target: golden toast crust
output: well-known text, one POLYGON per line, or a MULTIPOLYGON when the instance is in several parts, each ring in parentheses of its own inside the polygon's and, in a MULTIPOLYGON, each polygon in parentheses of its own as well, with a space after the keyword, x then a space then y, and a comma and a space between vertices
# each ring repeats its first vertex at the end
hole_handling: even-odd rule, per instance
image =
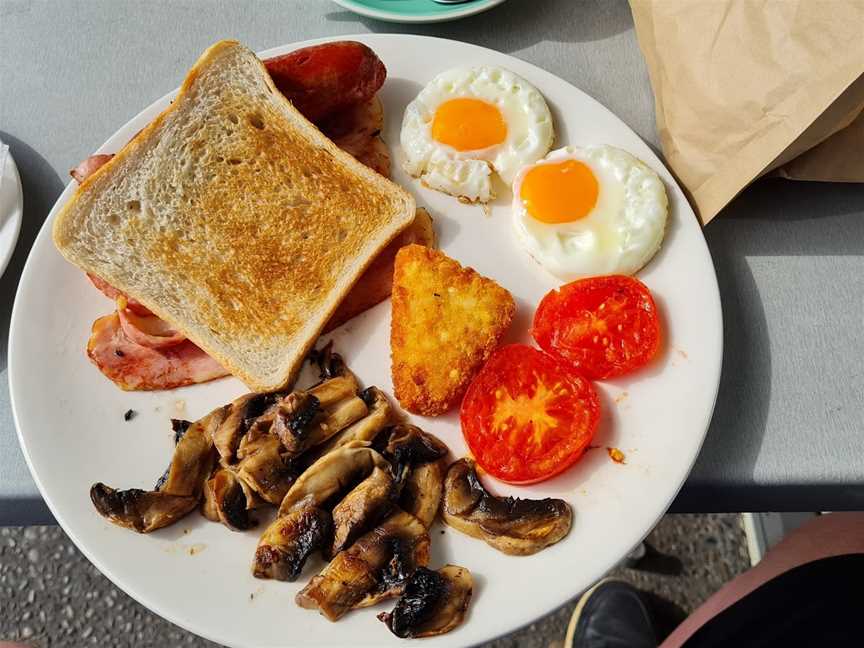
POLYGON ((414 198, 398 186, 363 165, 329 141, 278 92, 260 60, 235 41, 223 41, 210 47, 190 70, 174 102, 106 164, 84 182, 54 220, 54 242, 67 259, 139 301, 182 332, 255 390, 279 389, 292 381, 306 353, 338 304, 371 261, 415 216, 414 198))
POLYGON ((333 314, 324 329, 324 333, 331 331, 388 298, 392 292, 393 271, 396 255, 401 248, 412 243, 434 248, 436 244, 432 218, 424 208, 417 208, 415 220, 383 249, 369 266, 333 314))

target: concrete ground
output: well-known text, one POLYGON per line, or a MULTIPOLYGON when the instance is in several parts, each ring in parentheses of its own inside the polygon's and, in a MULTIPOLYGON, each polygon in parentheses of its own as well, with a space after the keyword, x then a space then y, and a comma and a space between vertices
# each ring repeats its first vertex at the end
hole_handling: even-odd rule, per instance
MULTIPOLYGON (((59 527, 32 527, 28 528, 0 528, 0 640, 20 640, 41 648, 76 648, 92 644, 119 648, 163 648, 179 646, 212 647, 216 645, 189 633, 152 614, 116 588, 81 555, 59 527)), ((723 584, 749 566, 745 539, 737 514, 716 515, 668 515, 660 523, 646 541, 660 554, 651 553, 645 561, 664 574, 620 568, 612 574, 671 600, 686 611, 692 610, 723 584)), ((528 627, 488 644, 485 648, 560 648, 575 601, 568 603, 528 627)))

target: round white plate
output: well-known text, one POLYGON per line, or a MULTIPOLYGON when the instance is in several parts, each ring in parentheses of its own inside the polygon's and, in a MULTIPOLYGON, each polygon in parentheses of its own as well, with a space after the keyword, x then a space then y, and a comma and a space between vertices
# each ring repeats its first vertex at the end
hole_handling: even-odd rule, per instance
MULTIPOLYGON (((599 385, 605 410, 596 444, 620 448, 626 454, 626 465, 613 464, 604 449, 592 450, 573 468, 554 480, 521 489, 489 481, 493 491, 525 497, 559 496, 574 505, 575 519, 572 531, 564 541, 531 557, 510 557, 449 528, 433 528, 433 568, 451 562, 468 567, 475 576, 475 595, 466 622, 449 635, 423 641, 423 646, 466 645, 487 640, 525 625, 589 587, 646 535, 670 505, 697 456, 712 414, 721 371, 721 309, 713 266, 697 220, 673 178, 653 152, 615 115, 573 86, 532 65, 497 52, 467 44, 419 36, 367 35, 354 37, 370 45, 386 63, 390 75, 381 93, 387 117, 384 135, 394 150, 394 180, 409 188, 434 217, 442 248, 451 256, 500 282, 516 296, 518 311, 509 340, 527 340, 527 328, 540 297, 559 283, 532 262, 511 239, 509 196, 500 197, 490 212, 423 188, 399 169, 398 132, 404 107, 433 75, 453 65, 488 64, 510 68, 537 86, 554 110, 559 144, 608 143, 631 151, 660 173, 668 189, 672 209, 666 240, 656 259, 639 275, 653 291, 665 321, 666 345, 660 360, 639 375, 599 385)), ((87 492, 97 480, 115 487, 151 488, 172 455, 171 417, 197 418, 245 390, 234 378, 163 393, 123 393, 90 365, 83 351, 92 321, 113 308, 54 248, 50 234, 52 218, 74 189, 70 185, 59 199, 35 243, 22 277, 12 317, 9 369, 12 404, 21 444, 36 482, 59 523, 93 563, 126 592, 162 616, 198 634, 230 646, 339 645, 367 646, 402 645, 375 617, 379 609, 355 611, 336 623, 294 605, 293 596, 322 564, 312 559, 298 584, 253 579, 250 564, 260 531, 234 533, 194 513, 176 524, 144 537, 112 525, 95 513, 87 492), (128 423, 122 416, 129 408, 139 414, 128 423)), ((363 381, 392 393, 389 360, 389 303, 385 302, 334 332, 335 346, 363 381)), ((415 419, 422 427, 444 438, 457 458, 466 452, 455 413, 435 419, 415 419)), ((170 94, 153 104, 118 131, 99 151, 114 152, 170 102, 170 94)), ((262 57, 284 53, 311 41, 264 51, 262 57)))
POLYGON ((474 0, 452 4, 443 4, 437 3, 432 0, 332 0, 337 4, 360 15, 388 22, 405 23, 433 23, 451 21, 477 14, 493 8, 506 0, 474 0))
MULTIPOLYGON (((23 216, 23 195, 20 177, 16 164, 9 150, 2 168, 2 180, 0 180, 0 277, 3 274, 14 252, 19 235, 23 216)), ((0 140, 0 148, 4 144, 0 140)))

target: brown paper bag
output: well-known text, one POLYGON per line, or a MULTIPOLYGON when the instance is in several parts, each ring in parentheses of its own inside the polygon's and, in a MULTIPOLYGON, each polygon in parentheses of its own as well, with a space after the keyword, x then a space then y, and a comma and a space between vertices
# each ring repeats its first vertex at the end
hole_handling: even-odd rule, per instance
POLYGON ((630 0, 637 34, 647 65, 655 98, 657 126, 666 159, 689 194, 703 223, 709 222, 742 188, 766 173, 794 179, 864 182, 864 0, 630 0))
POLYGON ((851 124, 777 169, 772 175, 795 180, 832 181, 843 182, 864 182, 864 110, 851 124))

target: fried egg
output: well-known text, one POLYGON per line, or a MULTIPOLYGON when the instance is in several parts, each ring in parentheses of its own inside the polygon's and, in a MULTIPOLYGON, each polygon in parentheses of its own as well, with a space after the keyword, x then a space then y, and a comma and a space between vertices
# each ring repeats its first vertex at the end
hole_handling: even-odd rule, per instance
POLYGON ((661 245, 668 215, 668 201, 664 185, 656 173, 628 152, 607 145, 594 145, 583 147, 567 147, 553 151, 541 161, 520 170, 513 183, 512 219, 517 238, 532 257, 549 272, 564 280, 604 274, 634 274, 650 261, 661 245))
POLYGON ((456 68, 445 71, 429 82, 405 110, 400 137, 406 171, 429 187, 472 202, 487 202, 495 197, 492 179, 494 172, 509 186, 520 168, 541 159, 551 147, 554 134, 552 118, 545 100, 538 90, 522 78, 506 70, 494 67, 456 68))

